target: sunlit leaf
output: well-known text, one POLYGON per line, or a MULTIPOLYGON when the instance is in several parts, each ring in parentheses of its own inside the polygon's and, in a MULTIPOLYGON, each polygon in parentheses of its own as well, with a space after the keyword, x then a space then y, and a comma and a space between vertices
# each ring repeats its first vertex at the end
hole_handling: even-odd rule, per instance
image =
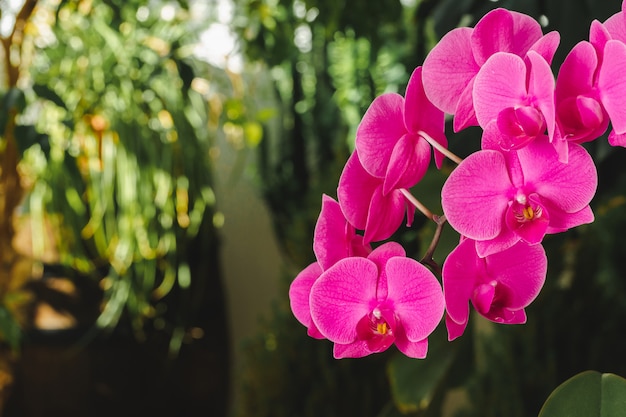
POLYGON ((249 147, 253 148, 257 146, 261 141, 263 137, 263 129, 260 123, 252 121, 244 123, 244 133, 246 142, 249 147))

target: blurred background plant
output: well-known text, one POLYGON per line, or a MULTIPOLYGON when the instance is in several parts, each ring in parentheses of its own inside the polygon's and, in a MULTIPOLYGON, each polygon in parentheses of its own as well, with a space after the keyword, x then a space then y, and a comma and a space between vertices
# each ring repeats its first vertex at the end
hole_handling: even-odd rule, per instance
POLYGON ((215 3, 153 1, 1 1, 3 59, 0 116, 1 169, 0 240, 2 259, 0 298, 0 336, 4 344, 1 385, 5 398, 13 390, 8 412, 34 416, 56 411, 45 407, 71 407, 62 415, 109 415, 113 410, 127 414, 150 412, 162 415, 196 410, 215 415, 225 415, 229 400, 230 342, 220 265, 218 231, 225 218, 217 209, 214 182, 215 145, 219 135, 235 146, 241 141, 252 144, 261 140, 261 126, 247 115, 242 76, 203 60, 199 36, 218 18, 215 3), (73 369, 84 365, 85 357, 76 353, 90 347, 90 367, 73 382, 74 392, 88 398, 74 398, 74 406, 54 399, 54 387, 58 369, 73 369), (22 381, 37 373, 51 385, 30 386, 22 381), (33 395, 46 395, 48 403, 31 402, 33 395), (60 344, 67 348, 59 352, 55 347, 60 344))
MULTIPOLYGON (((250 177, 268 206, 283 257, 279 296, 259 326, 259 333, 240 347, 245 362, 235 382, 239 393, 231 414, 244 417, 322 416, 535 416, 550 392, 571 375, 589 368, 626 375, 625 350, 626 288, 621 237, 626 230, 626 174, 621 169, 625 152, 598 140, 588 147, 598 164, 601 187, 593 204, 596 223, 547 240, 550 274, 540 298, 530 307, 526 326, 504 327, 477 320, 462 339, 448 344, 444 332, 434 334, 427 360, 410 360, 392 351, 359 360, 335 361, 328 342, 310 339, 290 312, 286 290, 297 272, 313 260, 312 236, 323 192, 336 197, 336 184, 353 144, 356 127, 374 97, 386 91, 403 92, 409 75, 439 38, 455 26, 472 25, 493 7, 505 7, 537 17, 546 31, 559 30, 562 38, 554 68, 577 41, 587 38, 591 19, 603 20, 620 9, 621 1, 547 0, 411 0, 340 2, 332 0, 145 1, 99 0, 1 0, 0 31, 4 53, 0 107, 0 333, 3 343, 0 383, 8 414, 22 408, 34 415, 53 415, 32 399, 48 395, 55 382, 50 363, 80 382, 68 391, 75 408, 57 414, 124 415, 226 415, 229 401, 229 336, 219 259, 220 227, 229 214, 218 211, 214 171, 221 154, 217 142, 226 143, 235 153, 229 178, 250 177), (224 37, 202 39, 213 22, 222 21, 220 4, 234 11, 224 37), (223 68, 207 62, 206 56, 228 42, 238 51, 223 68), (28 388, 23 381, 48 368, 47 384, 28 388), (83 382, 96 379, 95 389, 83 382)), ((417 258, 435 227, 418 216, 412 227, 394 236, 417 258)), ((439 195, 445 172, 432 172, 414 191, 434 210, 440 212, 439 195)), ((449 136, 452 149, 462 157, 478 147, 478 129, 449 136)), ((458 238, 448 227, 436 255, 441 261, 458 238)), ((240 260, 264 254, 243 253, 240 260)))

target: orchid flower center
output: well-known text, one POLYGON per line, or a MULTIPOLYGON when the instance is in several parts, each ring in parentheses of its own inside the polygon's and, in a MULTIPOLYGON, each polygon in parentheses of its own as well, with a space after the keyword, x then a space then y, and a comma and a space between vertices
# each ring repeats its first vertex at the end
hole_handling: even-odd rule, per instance
POLYGON ((531 221, 542 216, 543 211, 541 207, 537 205, 534 207, 529 204, 527 199, 525 195, 521 195, 516 198, 518 205, 514 209, 515 218, 519 223, 523 223, 531 221))
POLYGON ((533 193, 528 196, 520 191, 514 198, 510 205, 506 214, 506 225, 522 239, 530 244, 539 243, 545 234, 549 223, 549 216, 538 195, 533 193))
POLYGON ((379 352, 385 350, 394 342, 395 338, 394 329, 396 325, 396 318, 392 311, 387 310, 376 307, 368 314, 361 319, 357 326, 357 333, 358 339, 366 341, 369 349, 374 352, 379 352))

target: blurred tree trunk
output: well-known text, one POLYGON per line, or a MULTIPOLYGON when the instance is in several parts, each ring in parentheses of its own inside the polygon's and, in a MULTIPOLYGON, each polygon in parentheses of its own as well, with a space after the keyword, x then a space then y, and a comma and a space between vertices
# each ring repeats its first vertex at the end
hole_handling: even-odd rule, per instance
MULTIPOLYGON (((21 258, 13 246, 14 232, 14 214, 24 195, 24 191, 18 170, 19 154, 16 138, 14 132, 17 111, 13 108, 0 109, 7 112, 5 129, 0 135, 4 139, 4 143, 0 150, 0 299, 14 286, 17 267, 21 258)), ((6 84, 6 91, 17 87, 20 75, 24 29, 37 4, 37 0, 26 0, 16 17, 14 26, 10 34, 6 37, 0 37, 3 49, 3 62, 6 84)), ((0 415, 2 415, 4 407, 14 380, 13 375, 13 365, 14 359, 12 351, 4 346, 0 352, 0 415)))

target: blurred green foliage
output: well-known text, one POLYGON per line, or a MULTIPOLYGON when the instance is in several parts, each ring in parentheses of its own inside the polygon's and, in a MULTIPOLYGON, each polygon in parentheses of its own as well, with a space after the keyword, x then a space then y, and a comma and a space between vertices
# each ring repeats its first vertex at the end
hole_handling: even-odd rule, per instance
MULTIPOLYGON (((294 0, 239 1, 241 36, 248 59, 263 62, 272 76, 282 105, 278 132, 269 132, 259 148, 259 169, 266 198, 273 212, 276 231, 292 263, 284 274, 284 299, 279 300, 260 334, 245 346, 247 365, 242 377, 245 393, 238 416, 306 416, 310 415, 417 416, 536 416, 552 389, 573 375, 587 369, 626 375, 623 358, 626 342, 623 332, 626 315, 622 236, 626 233, 626 174, 623 170, 624 149, 612 149, 601 139, 587 147, 598 164, 600 187, 592 206, 596 214, 596 223, 545 239, 549 260, 548 280, 540 296, 528 310, 528 323, 523 326, 497 326, 473 316, 464 338, 448 344, 444 332, 437 331, 432 337, 429 357, 418 362, 388 352, 376 359, 332 361, 330 343, 308 339, 305 330, 291 315, 286 294, 289 283, 313 258, 311 243, 322 192, 335 196, 339 174, 353 146, 354 133, 363 113, 376 95, 386 91, 403 91, 408 75, 440 37, 457 25, 471 26, 491 8, 504 7, 529 14, 542 22, 545 31, 558 30, 563 38, 555 60, 555 69, 575 43, 587 38, 591 19, 603 20, 620 10, 621 2, 529 0, 425 0, 410 2, 345 2, 294 0), (362 408, 364 398, 370 399, 373 385, 376 402, 362 408), (345 383, 346 368, 354 377, 345 383), (384 370, 388 386, 380 380, 384 370)), ((420 256, 420 240, 429 241, 434 227, 418 219, 417 224, 396 236, 416 256, 420 256)), ((431 172, 414 191, 437 210, 440 189, 447 167, 443 174, 431 172)), ((480 131, 471 129, 449 137, 451 149, 462 157, 477 149, 480 131)), ((436 254, 440 261, 458 238, 448 231, 436 254)))
MULTIPOLYGON (((217 211, 210 151, 225 122, 243 131, 246 141, 259 142, 263 131, 245 115, 228 110, 242 103, 242 97, 232 93, 234 82, 223 70, 209 65, 194 54, 199 35, 215 17, 210 7, 206 16, 194 16, 187 2, 156 2, 148 6, 142 1, 66 1, 56 4, 40 3, 34 18, 26 22, 27 50, 20 86, 4 93, 3 104, 21 102, 13 132, 20 152, 20 171, 29 191, 24 207, 33 227, 33 254, 36 259, 48 259, 50 251, 59 254, 53 262, 72 279, 89 280, 102 291, 101 311, 95 324, 98 329, 114 329, 122 317, 128 320, 136 336, 143 340, 145 332, 158 331, 171 335, 170 351, 176 352, 210 299, 218 299, 214 306, 222 306, 217 259, 218 231, 224 217, 217 211), (54 243, 42 238, 49 227, 53 230, 54 243)), ((13 107, 3 105, 0 117, 2 128, 13 107)))

